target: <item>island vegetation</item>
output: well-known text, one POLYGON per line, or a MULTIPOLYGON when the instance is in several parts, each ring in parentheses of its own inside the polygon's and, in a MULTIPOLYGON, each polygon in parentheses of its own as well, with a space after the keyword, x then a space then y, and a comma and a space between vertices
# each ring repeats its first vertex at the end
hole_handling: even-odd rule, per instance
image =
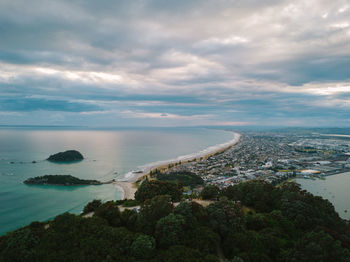
POLYGON ((74 150, 68 150, 64 152, 60 152, 49 156, 50 157, 46 160, 53 162, 69 162, 80 161, 84 159, 83 155, 78 151, 74 150))
POLYGON ((25 184, 42 185, 62 185, 69 186, 88 185, 99 185, 103 184, 103 183, 97 180, 88 180, 80 179, 76 177, 69 175, 46 175, 42 176, 38 176, 33 178, 30 178, 24 181, 25 184))
POLYGON ((25 227, 9 233, 0 238, 0 261, 81 261, 176 262, 217 262, 221 261, 234 262, 274 261, 301 262, 337 261, 341 262, 350 261, 350 230, 348 222, 341 219, 330 202, 306 192, 294 183, 287 183, 277 187, 262 181, 251 181, 222 189, 212 187, 208 189, 210 201, 194 200, 186 200, 184 195, 179 194, 183 187, 173 182, 159 181, 145 181, 140 187, 136 194, 139 207, 121 209, 118 201, 102 202, 96 199, 88 204, 83 211, 90 216, 65 213, 48 222, 35 222, 25 227), (166 193, 165 188, 170 190, 166 193))

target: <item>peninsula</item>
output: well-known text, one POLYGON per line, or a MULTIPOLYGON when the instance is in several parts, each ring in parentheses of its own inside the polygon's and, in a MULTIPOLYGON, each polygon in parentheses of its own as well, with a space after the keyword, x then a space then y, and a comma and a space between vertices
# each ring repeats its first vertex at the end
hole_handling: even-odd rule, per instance
POLYGON ((60 152, 49 156, 50 157, 46 159, 49 161, 54 162, 67 162, 80 161, 84 159, 83 155, 78 151, 74 150, 68 150, 64 152, 60 152))
POLYGON ((97 180, 88 180, 80 179, 76 177, 69 175, 46 175, 42 176, 39 176, 25 180, 23 183, 27 184, 38 185, 60 185, 69 186, 88 185, 100 185, 105 184, 97 180))

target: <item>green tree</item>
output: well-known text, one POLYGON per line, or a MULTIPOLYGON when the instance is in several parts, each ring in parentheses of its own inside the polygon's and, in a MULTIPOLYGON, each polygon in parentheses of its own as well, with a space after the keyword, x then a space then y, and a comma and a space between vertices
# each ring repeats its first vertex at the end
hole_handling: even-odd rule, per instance
POLYGON ((191 172, 186 171, 183 171, 179 172, 173 172, 165 174, 159 174, 157 175, 157 179, 161 181, 174 181, 178 183, 180 182, 181 183, 185 186, 195 187, 195 186, 204 184, 204 183, 203 179, 199 176, 191 172))
POLYGON ((139 236, 138 236, 132 244, 131 247, 131 255, 137 258, 141 258, 141 259, 145 258, 149 258, 155 255, 155 246, 156 248, 155 240, 154 238, 148 235, 143 235, 143 234, 139 236))
POLYGON ((204 255, 200 252, 197 250, 193 249, 180 245, 173 245, 175 246, 171 246, 168 250, 160 250, 156 258, 156 261, 165 262, 219 262, 218 258, 212 255, 204 255))
POLYGON ((154 232, 155 226, 158 220, 170 214, 173 210, 173 206, 170 200, 169 196, 160 196, 155 197, 150 200, 145 201, 141 206, 140 212, 137 218, 136 226, 138 230, 143 232, 147 234, 153 234, 154 232))
POLYGON ((171 212, 169 215, 159 220, 156 225, 156 229, 155 233, 157 241, 161 247, 162 247, 166 248, 181 242, 184 236, 185 225, 185 221, 183 217, 180 215, 175 215, 171 212))
POLYGON ((306 234, 303 238, 299 240, 295 248, 291 254, 288 259, 289 262, 307 262, 331 261, 346 262, 350 262, 350 253, 348 249, 342 247, 340 242, 335 240, 328 234, 322 231, 320 232, 311 232, 306 234))
POLYGON ((39 244, 40 239, 28 228, 25 228, 9 233, 0 241, 0 261, 9 262, 36 262, 36 252, 34 247, 39 244))
POLYGON ((237 203, 227 200, 220 200, 209 205, 206 209, 208 213, 208 222, 211 228, 216 232, 222 237, 224 238, 233 233, 238 232, 244 230, 245 226, 245 220, 242 209, 239 203, 237 203))
POLYGON ((116 227, 122 225, 122 221, 120 211, 118 207, 115 203, 114 201, 109 201, 105 203, 104 203, 98 207, 95 211, 95 216, 97 216, 105 219, 108 221, 109 225, 116 227))
POLYGON ((297 228, 304 230, 311 230, 319 226, 323 226, 335 230, 342 230, 346 227, 344 221, 340 218, 338 214, 335 210, 333 205, 328 201, 318 196, 314 196, 306 191, 301 190, 300 186, 295 183, 289 183, 280 188, 281 192, 280 203, 281 201, 280 209, 283 215, 284 216, 293 221, 297 228))
POLYGON ((88 214, 86 213, 94 212, 98 207, 102 205, 102 204, 101 200, 94 200, 90 202, 84 207, 83 212, 83 214, 88 214))
POLYGON ((207 212, 204 207, 194 201, 188 202, 182 201, 174 210, 174 214, 182 215, 184 218, 186 222, 186 227, 190 228, 194 228, 201 224, 205 224, 207 219, 207 212))
POLYGON ((37 256, 35 261, 79 261, 83 262, 105 261, 108 256, 110 261, 133 261, 128 259, 130 255, 130 247, 137 235, 121 227, 116 228, 109 226, 105 220, 99 217, 83 218, 79 216, 69 214, 65 214, 57 217, 51 222, 50 226, 46 231, 39 244, 36 248, 37 256))
POLYGON ((81 262, 93 262, 97 261, 112 262, 182 262, 218 262, 217 252, 223 252, 228 261, 285 261, 289 262, 302 261, 329 261, 350 262, 350 226, 338 216, 333 207, 329 202, 300 189, 298 185, 291 183, 273 189, 263 183, 253 182, 224 191, 226 196, 204 208, 196 202, 182 202, 174 209, 169 195, 158 195, 142 202, 140 212, 129 210, 119 211, 118 206, 126 201, 110 201, 102 204, 98 201, 92 201, 90 206, 95 212, 94 217, 79 216, 67 213, 58 216, 51 221, 42 223, 36 222, 0 237, 0 262, 47 261, 64 262, 68 261, 81 262), (243 214, 240 201, 227 200, 230 198, 254 205, 259 196, 264 199, 273 207, 262 207, 247 215, 243 214))
POLYGON ((182 190, 183 185, 175 182, 163 181, 153 180, 155 181, 144 181, 139 187, 135 194, 135 199, 140 202, 143 202, 148 199, 152 199, 154 197, 158 195, 169 195, 172 201, 175 202, 180 201, 181 199, 183 188, 182 190))
POLYGON ((130 230, 134 230, 135 228, 138 217, 138 213, 134 210, 126 209, 120 214, 121 216, 122 225, 129 229, 130 230))
POLYGON ((191 246, 190 247, 198 250, 205 254, 209 253, 216 254, 220 243, 220 236, 217 234, 211 229, 207 227, 201 226, 202 227, 198 227, 193 230, 189 232, 188 236, 186 236, 186 239, 188 239, 188 246, 191 246))
POLYGON ((222 195, 226 196, 229 199, 235 201, 241 201, 244 206, 252 207, 256 210, 260 212, 270 212, 278 206, 280 198, 280 194, 278 190, 272 185, 266 182, 257 180, 254 180, 238 184, 227 188, 223 190, 222 195))
POLYGON ((209 199, 207 200, 215 199, 219 196, 220 192, 220 190, 217 186, 213 185, 209 185, 205 187, 204 187, 202 191, 201 190, 201 195, 203 199, 209 199))

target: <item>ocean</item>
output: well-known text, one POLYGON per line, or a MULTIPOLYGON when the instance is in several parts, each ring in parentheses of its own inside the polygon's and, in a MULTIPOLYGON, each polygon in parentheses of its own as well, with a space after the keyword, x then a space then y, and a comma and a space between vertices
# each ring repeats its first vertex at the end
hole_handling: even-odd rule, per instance
POLYGON ((203 152, 210 147, 212 149, 234 139, 235 134, 229 131, 201 128, 128 128, 109 130, 92 130, 79 128, 25 127, 21 128, 4 127, 0 129, 0 235, 28 224, 33 221, 44 221, 52 218, 61 213, 68 212, 79 214, 87 203, 93 199, 110 200, 121 199, 122 193, 118 187, 113 184, 94 186, 51 186, 47 185, 37 186, 23 184, 23 181, 30 177, 52 174, 72 175, 84 179, 94 179, 102 181, 125 178, 133 170, 138 170, 159 162, 171 159, 179 159, 183 156, 196 155, 197 152, 203 152), (45 160, 49 155, 71 149, 79 150, 86 158, 81 162, 69 164, 58 164, 49 162, 45 160))

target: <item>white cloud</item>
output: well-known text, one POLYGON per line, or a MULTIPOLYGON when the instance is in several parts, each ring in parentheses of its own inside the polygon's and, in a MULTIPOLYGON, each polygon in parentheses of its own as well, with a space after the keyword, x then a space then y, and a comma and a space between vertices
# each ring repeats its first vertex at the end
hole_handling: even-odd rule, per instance
POLYGON ((75 81, 79 81, 87 83, 122 83, 123 81, 123 77, 117 74, 109 73, 105 72, 83 71, 79 71, 59 70, 51 68, 44 68, 40 67, 33 69, 36 71, 43 74, 60 76, 67 79, 75 81))
POLYGON ((206 119, 214 116, 209 114, 205 115, 188 115, 190 116, 184 115, 177 115, 177 114, 154 112, 156 113, 144 112, 139 112, 127 110, 122 112, 122 115, 127 118, 150 118, 168 120, 174 120, 172 119, 179 120, 199 120, 206 119))
POLYGON ((339 13, 343 13, 349 9, 349 6, 347 5, 345 6, 344 6, 338 9, 338 11, 339 13))
POLYGON ((350 25, 349 23, 345 22, 341 23, 339 23, 330 25, 330 27, 340 29, 344 29, 349 27, 350 25))
POLYGON ((309 88, 304 91, 306 91, 314 94, 323 95, 333 95, 343 93, 350 93, 350 85, 346 86, 337 85, 335 86, 324 87, 314 88, 309 88))
POLYGON ((212 37, 208 39, 202 41, 196 46, 201 47, 207 47, 205 48, 216 47, 222 45, 233 45, 233 46, 246 43, 250 41, 246 38, 241 36, 232 35, 232 36, 220 38, 218 37, 212 37))

